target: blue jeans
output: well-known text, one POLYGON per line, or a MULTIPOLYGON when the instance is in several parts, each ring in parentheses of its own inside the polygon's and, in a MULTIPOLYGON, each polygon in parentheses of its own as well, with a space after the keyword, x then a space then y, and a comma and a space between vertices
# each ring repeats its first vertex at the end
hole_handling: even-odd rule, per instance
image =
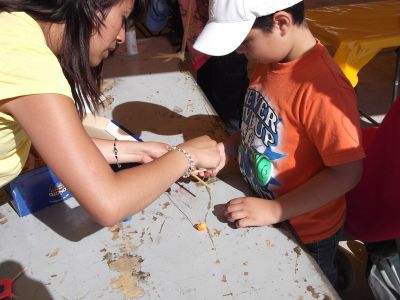
POLYGON ((306 244, 305 246, 309 252, 319 265, 323 272, 335 289, 337 289, 337 285, 338 271, 336 259, 337 247, 339 242, 343 236, 343 227, 330 237, 326 239, 314 243, 306 244))

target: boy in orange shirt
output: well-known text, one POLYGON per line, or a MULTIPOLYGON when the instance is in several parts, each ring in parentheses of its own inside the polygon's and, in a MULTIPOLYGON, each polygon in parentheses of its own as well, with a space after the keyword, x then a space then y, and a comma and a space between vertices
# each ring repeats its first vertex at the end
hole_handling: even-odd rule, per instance
POLYGON ((220 145, 222 159, 214 174, 224 167, 227 161, 238 156, 240 169, 245 179, 260 197, 244 197, 233 199, 226 204, 225 213, 227 219, 238 227, 255 226, 265 226, 288 220, 332 284, 336 287, 337 271, 335 260, 337 245, 342 235, 342 229, 345 217, 345 200, 343 195, 359 182, 362 171, 362 159, 365 155, 361 143, 360 126, 355 94, 351 85, 320 42, 315 39, 307 27, 304 17, 304 2, 299 0, 210 0, 209 21, 195 43, 193 48, 210 55, 223 55, 234 50, 245 54, 248 60, 256 65, 244 102, 241 130, 220 145), (264 201, 272 198, 276 201, 264 201))

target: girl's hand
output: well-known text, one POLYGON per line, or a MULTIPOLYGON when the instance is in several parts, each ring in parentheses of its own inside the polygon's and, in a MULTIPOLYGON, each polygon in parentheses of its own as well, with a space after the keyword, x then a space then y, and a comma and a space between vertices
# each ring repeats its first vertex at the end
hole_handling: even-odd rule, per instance
POLYGON ((166 153, 168 148, 168 144, 161 143, 157 142, 141 142, 138 150, 140 150, 135 154, 139 156, 138 158, 140 158, 137 162, 147 163, 155 159, 160 157, 166 153))
POLYGON ((226 155, 225 147, 224 143, 221 142, 217 144, 220 156, 220 162, 217 166, 216 168, 208 170, 209 171, 205 173, 205 176, 215 177, 218 173, 220 170, 224 168, 228 161, 228 159, 226 155))
POLYGON ((220 162, 216 168, 209 170, 206 174, 206 175, 215 177, 221 169, 222 169, 228 164, 229 160, 235 159, 237 156, 238 148, 240 141, 240 132, 236 132, 236 133, 232 135, 222 142, 218 143, 218 147, 221 159, 220 162))
POLYGON ((216 141, 212 139, 208 136, 202 136, 195 138, 177 146, 187 151, 192 157, 194 161, 197 168, 214 169, 219 165, 221 159, 219 150, 216 141))

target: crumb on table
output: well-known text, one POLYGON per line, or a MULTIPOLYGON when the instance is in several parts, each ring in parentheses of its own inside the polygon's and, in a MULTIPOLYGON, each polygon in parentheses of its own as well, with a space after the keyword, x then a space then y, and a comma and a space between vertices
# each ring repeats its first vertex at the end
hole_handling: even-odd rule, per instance
POLYGON ((207 224, 203 222, 199 222, 199 223, 194 224, 194 228, 199 231, 205 231, 207 228, 207 224))

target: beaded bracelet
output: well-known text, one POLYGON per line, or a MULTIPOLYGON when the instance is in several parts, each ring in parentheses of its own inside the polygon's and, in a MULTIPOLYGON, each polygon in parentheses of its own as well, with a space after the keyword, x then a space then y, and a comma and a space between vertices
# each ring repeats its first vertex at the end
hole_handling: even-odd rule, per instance
POLYGON ((193 159, 191 155, 183 149, 176 146, 170 146, 167 151, 171 151, 176 150, 184 154, 188 162, 189 166, 187 170, 182 177, 185 178, 187 178, 191 176, 191 173, 195 171, 196 170, 196 166, 193 159))
POLYGON ((121 165, 118 160, 118 150, 116 146, 116 143, 117 139, 114 140, 113 151, 116 161, 117 167, 120 168, 121 168, 121 165))

